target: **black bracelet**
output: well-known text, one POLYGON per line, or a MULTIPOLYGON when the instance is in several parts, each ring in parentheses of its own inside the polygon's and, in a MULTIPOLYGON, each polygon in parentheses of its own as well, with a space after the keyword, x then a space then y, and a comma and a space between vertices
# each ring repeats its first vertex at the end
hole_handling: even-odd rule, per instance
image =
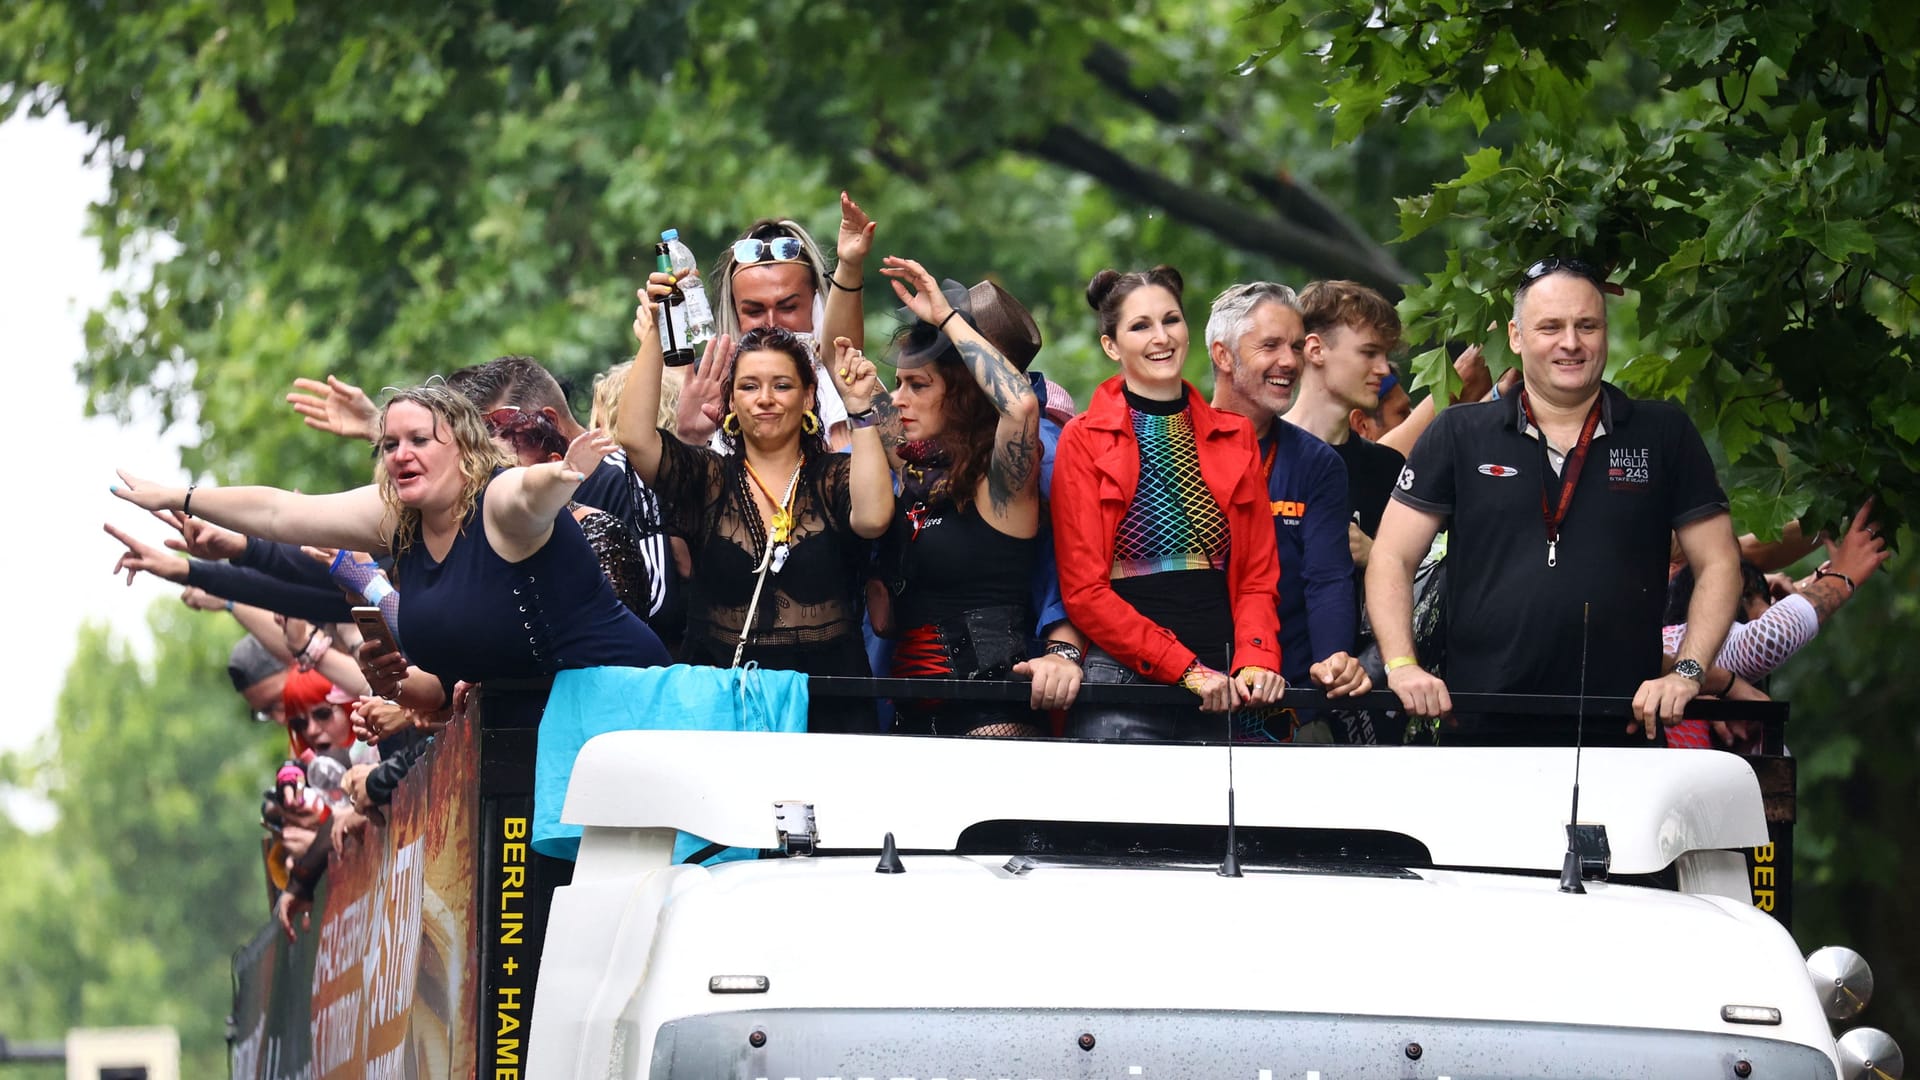
POLYGON ((198 483, 190 483, 187 487, 185 497, 183 500, 182 515, 186 517, 191 517, 190 503, 198 483))
POLYGON ((1824 564, 1815 570, 1816 580, 1828 577, 1836 577, 1847 585, 1849 592, 1849 597, 1856 589, 1855 582, 1846 574, 1828 568, 1828 564, 1824 564))
POLYGON ((960 312, 956 308, 952 308, 947 316, 942 319, 936 326, 936 330, 940 332, 944 332, 944 328, 947 322, 960 312))
POLYGON ((1082 665, 1084 656, 1083 651, 1077 646, 1070 642, 1057 640, 1048 640, 1044 647, 1045 654, 1064 656, 1077 665, 1082 665))
POLYGON ((862 429, 876 426, 882 421, 874 405, 869 405, 866 409, 859 412, 848 414, 849 429, 862 429))
POLYGON ((827 280, 831 288, 837 288, 843 291, 857 293, 863 290, 864 284, 849 287, 837 281, 835 274, 829 273, 827 280))

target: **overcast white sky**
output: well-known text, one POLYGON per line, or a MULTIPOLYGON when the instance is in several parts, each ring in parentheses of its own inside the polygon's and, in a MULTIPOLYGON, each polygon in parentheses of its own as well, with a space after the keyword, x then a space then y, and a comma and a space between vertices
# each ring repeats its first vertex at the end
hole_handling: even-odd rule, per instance
POLYGON ((73 371, 83 352, 83 316, 110 291, 95 242, 84 235, 86 206, 106 195, 105 173, 82 164, 88 143, 82 130, 62 119, 33 120, 18 116, 0 125, 0 336, 7 362, 4 438, 19 457, 5 484, 6 526, 0 529, 0 564, 9 581, 8 639, 0 657, 10 701, 0 725, 0 752, 25 746, 49 728, 82 621, 109 622, 144 655, 150 653, 143 613, 156 598, 177 596, 177 590, 145 575, 130 588, 108 572, 121 548, 100 527, 109 519, 157 543, 165 527, 107 493, 116 464, 159 478, 181 476, 175 444, 164 442, 154 421, 123 426, 104 419, 83 420, 83 395, 73 371))

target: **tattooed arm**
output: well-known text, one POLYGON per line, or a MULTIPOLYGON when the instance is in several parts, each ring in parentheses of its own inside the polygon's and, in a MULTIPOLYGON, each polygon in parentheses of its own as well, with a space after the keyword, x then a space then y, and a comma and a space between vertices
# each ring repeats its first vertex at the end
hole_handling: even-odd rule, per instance
POLYGON ((1013 536, 1036 536, 1039 527, 1040 405, 1027 378, 964 318, 956 317, 931 274, 915 261, 888 256, 881 272, 891 278, 895 293, 923 320, 941 327, 998 414, 991 459, 984 482, 986 498, 978 502, 983 518, 1013 536))

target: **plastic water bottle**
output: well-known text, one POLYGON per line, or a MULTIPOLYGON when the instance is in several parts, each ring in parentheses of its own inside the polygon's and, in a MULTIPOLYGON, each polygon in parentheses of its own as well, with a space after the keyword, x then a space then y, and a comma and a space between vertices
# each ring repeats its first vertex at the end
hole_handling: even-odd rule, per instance
POLYGON ((669 268, 678 280, 679 288, 684 297, 683 310, 686 329, 685 342, 690 347, 700 346, 715 335, 716 329, 710 305, 694 254, 679 238, 678 229, 666 229, 661 234, 661 241, 667 245, 670 262, 669 268))

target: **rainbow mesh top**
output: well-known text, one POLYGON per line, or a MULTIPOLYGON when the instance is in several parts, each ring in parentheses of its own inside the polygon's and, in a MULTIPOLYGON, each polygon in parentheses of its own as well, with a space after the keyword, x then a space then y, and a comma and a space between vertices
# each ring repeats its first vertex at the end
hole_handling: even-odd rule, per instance
POLYGON ((1140 476, 1134 497, 1116 532, 1112 580, 1173 571, 1225 569, 1229 550, 1229 528, 1224 514, 1206 485, 1200 469, 1190 408, 1170 415, 1153 415, 1132 407, 1131 420, 1140 455, 1140 476))

